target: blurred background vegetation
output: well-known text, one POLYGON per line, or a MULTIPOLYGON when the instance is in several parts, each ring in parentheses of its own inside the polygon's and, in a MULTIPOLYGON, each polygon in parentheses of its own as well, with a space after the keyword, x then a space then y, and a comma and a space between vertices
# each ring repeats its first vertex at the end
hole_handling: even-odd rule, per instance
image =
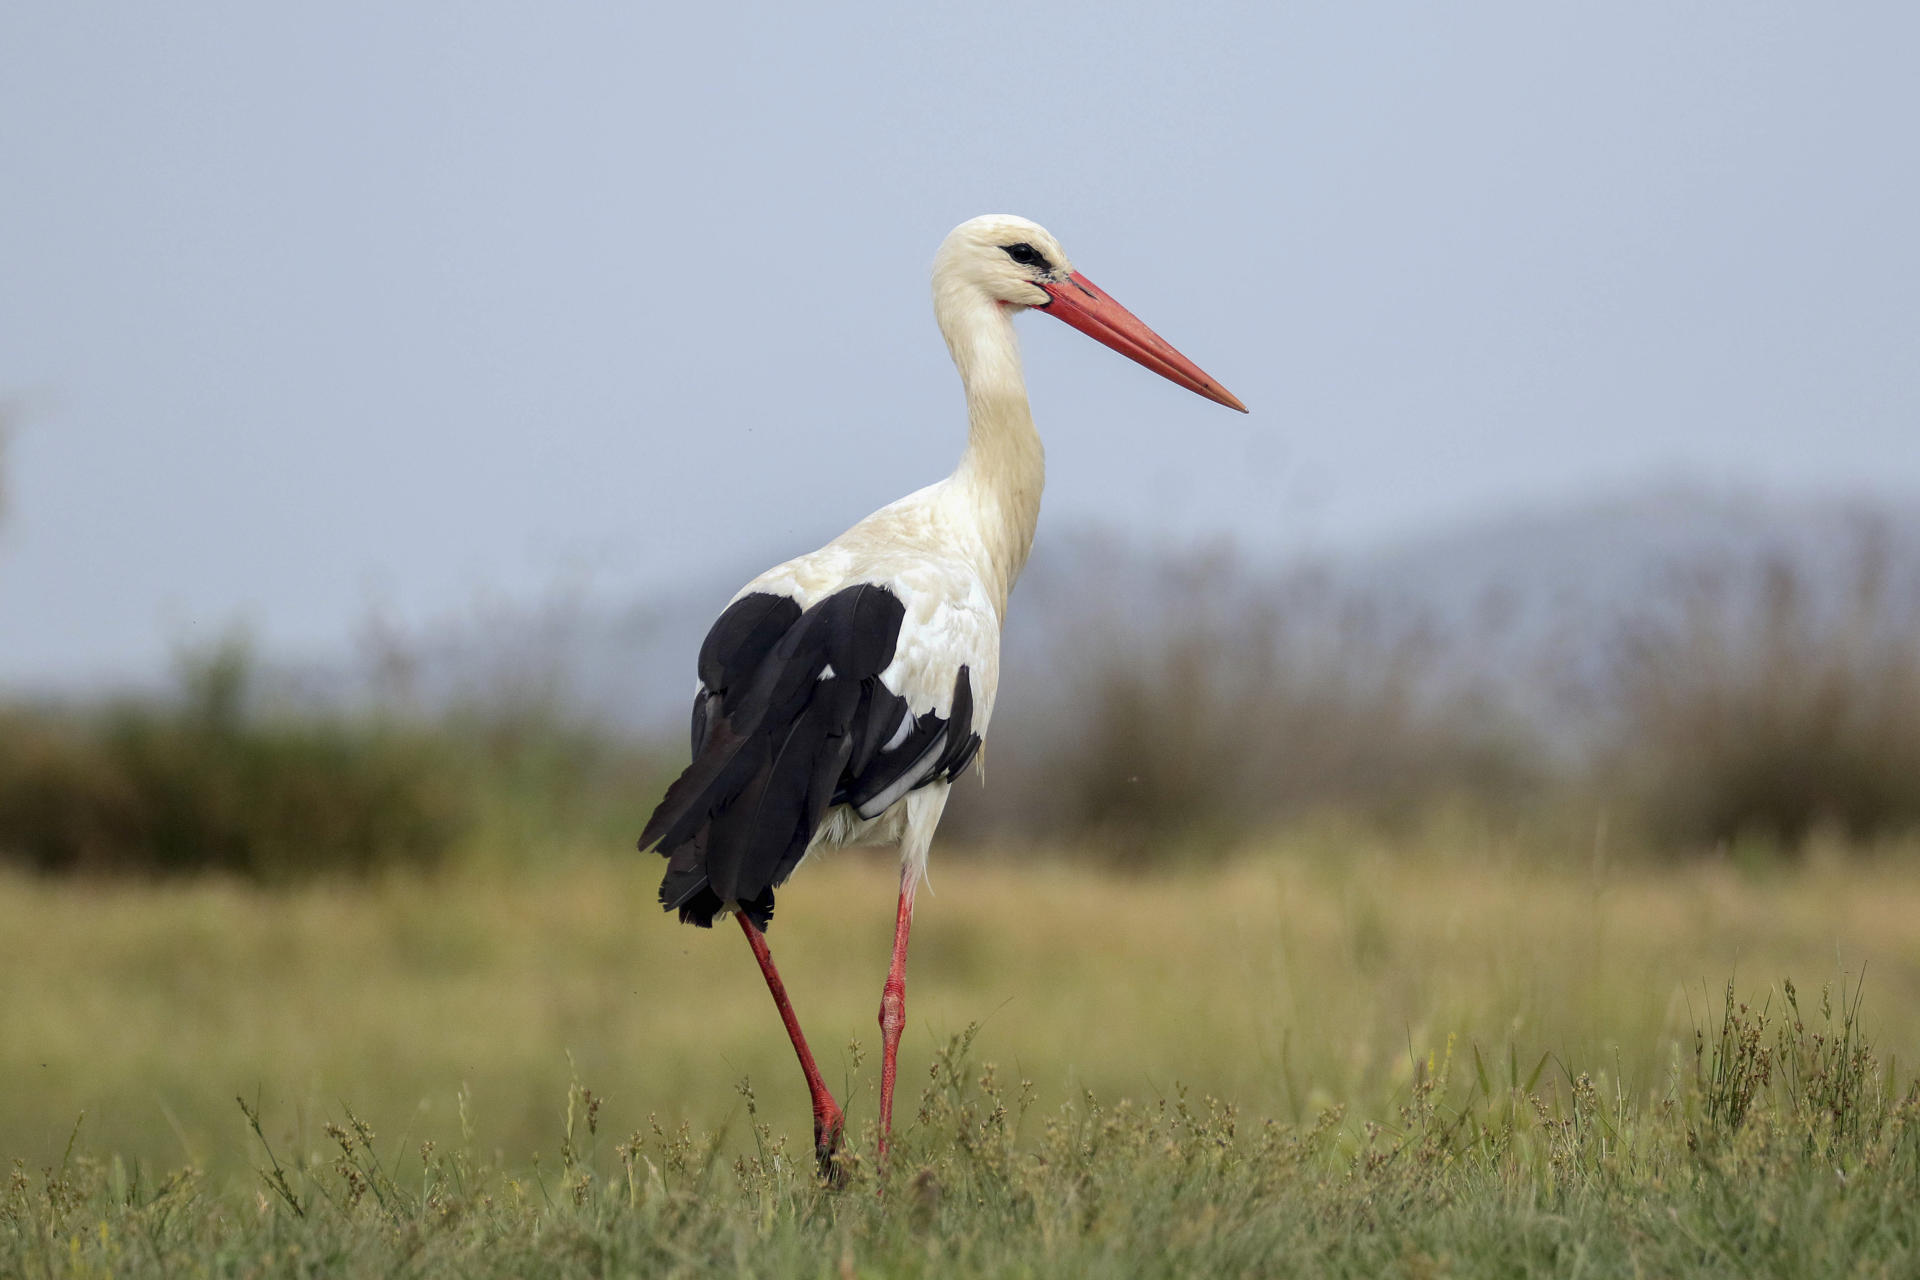
MULTIPOLYGON (((1445 620, 1404 600, 1349 589, 1324 571, 1261 572, 1227 555, 1158 556, 1143 568, 1097 539, 1015 599, 1015 630, 986 768, 993 786, 962 783, 943 832, 943 860, 978 848, 1030 843, 1134 869, 1218 852, 1326 817, 1401 832, 1448 811, 1496 824, 1579 834, 1603 826, 1617 845, 1667 859, 1755 849, 1788 856, 1822 832, 1870 842, 1920 830, 1920 562, 1866 519, 1824 565, 1776 547, 1671 565, 1620 609, 1513 624, 1491 608, 1445 620), (1124 594, 1089 587, 1119 577, 1134 584, 1124 594)), ((44 873, 167 875, 218 870, 269 883, 386 868, 534 862, 563 846, 624 850, 685 753, 677 713, 646 726, 592 713, 569 688, 567 622, 552 617, 476 659, 374 628, 351 678, 271 667, 239 637, 182 658, 174 687, 82 701, 16 700, 0 709, 0 859, 44 873)))

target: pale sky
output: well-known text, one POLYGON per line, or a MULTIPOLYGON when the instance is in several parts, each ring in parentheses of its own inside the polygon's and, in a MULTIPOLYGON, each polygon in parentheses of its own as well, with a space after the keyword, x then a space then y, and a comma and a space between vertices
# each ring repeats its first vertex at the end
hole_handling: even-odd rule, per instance
POLYGON ((944 231, 979 212, 1018 212, 1047 224, 1085 271, 1248 403, 1246 418, 1190 396, 1040 315, 1023 319, 1029 377, 1052 468, 1041 535, 1096 521, 1173 539, 1229 537, 1260 551, 1361 547, 1420 537, 1468 519, 1681 477, 1714 485, 1920 498, 1920 7, 1912 4, 1094 5, 635 5, 82 3, 13 0, 0 10, 0 401, 11 405, 0 532, 0 684, 17 688, 158 671, 170 650, 246 624, 269 650, 309 655, 341 648, 375 609, 404 624, 561 589, 613 602, 711 577, 718 602, 770 558, 801 551, 952 466, 965 432, 957 384, 931 319, 926 269, 944 231))

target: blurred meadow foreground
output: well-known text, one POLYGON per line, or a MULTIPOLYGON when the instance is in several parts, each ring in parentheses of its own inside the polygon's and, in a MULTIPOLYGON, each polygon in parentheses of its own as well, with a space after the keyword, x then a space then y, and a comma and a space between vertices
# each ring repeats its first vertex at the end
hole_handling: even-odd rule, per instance
POLYGON ((1105 638, 1070 661, 1038 629, 1021 635, 983 789, 970 783, 936 855, 911 954, 898 1161, 872 1168, 878 1002, 896 877, 890 853, 840 855, 803 869, 783 892, 771 942, 858 1139, 835 1190, 811 1173, 804 1092, 759 977, 738 937, 678 927, 655 907, 658 860, 629 848, 684 747, 586 714, 555 663, 434 679, 432 646, 376 645, 361 685, 271 666, 238 643, 184 659, 178 688, 87 703, 16 703, 0 714, 0 1018, 1 1274, 301 1273, 342 1268, 440 1274, 1268 1274, 1913 1274, 1920 1261, 1920 577, 1910 547, 1867 522, 1824 561, 1784 549, 1664 574, 1615 616, 1512 626, 1391 607, 1313 574, 1262 574, 1222 558, 1160 562, 1161 620, 1109 626, 1074 602, 1110 547, 1038 574, 1023 607, 1105 638))

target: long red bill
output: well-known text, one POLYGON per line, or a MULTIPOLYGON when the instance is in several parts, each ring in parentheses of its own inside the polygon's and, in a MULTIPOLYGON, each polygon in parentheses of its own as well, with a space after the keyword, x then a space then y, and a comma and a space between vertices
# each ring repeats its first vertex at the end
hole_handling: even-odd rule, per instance
POLYGON ((1053 300, 1037 309, 1055 317, 1171 381, 1209 399, 1244 413, 1248 411, 1243 403, 1082 274, 1077 271, 1062 281, 1040 284, 1053 300))

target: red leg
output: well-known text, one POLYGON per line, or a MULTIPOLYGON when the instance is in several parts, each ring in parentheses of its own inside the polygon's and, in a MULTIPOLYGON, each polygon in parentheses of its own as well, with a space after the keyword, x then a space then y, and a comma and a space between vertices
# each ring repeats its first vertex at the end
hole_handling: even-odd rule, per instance
POLYGON ((838 1147, 844 1127, 843 1114, 829 1092, 808 1046, 762 933, 744 913, 735 913, 753 951, 790 1038, 807 1081, 812 1100, 816 1154, 823 1176, 833 1177, 832 1156, 838 1147))
POLYGON ((883 1034, 883 1054, 878 1152, 880 1163, 884 1166, 888 1148, 896 1073, 897 1046, 904 1026, 906 957, 917 879, 915 868, 903 867, 892 959, 880 1006, 879 1021, 883 1034))

